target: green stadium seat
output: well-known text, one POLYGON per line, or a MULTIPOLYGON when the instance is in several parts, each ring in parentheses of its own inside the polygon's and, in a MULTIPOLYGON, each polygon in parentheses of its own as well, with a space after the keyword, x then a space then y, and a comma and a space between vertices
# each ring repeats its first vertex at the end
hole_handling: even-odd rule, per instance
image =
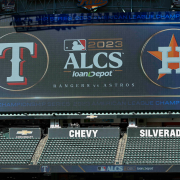
POLYGON ((13 138, 9 139, 3 136, 3 133, 6 132, 8 132, 8 130, 3 130, 5 131, 3 132, 0 130, 0 164, 5 165, 14 165, 18 164, 21 165, 30 164, 31 159, 38 144, 40 139, 17 139, 13 138))
POLYGON ((118 136, 117 138, 71 138, 73 139, 68 138, 64 138, 48 139, 48 140, 42 153, 40 158, 39 159, 38 164, 45 164, 49 163, 58 164, 68 164, 72 165, 77 164, 108 164, 114 164, 119 140, 118 136))

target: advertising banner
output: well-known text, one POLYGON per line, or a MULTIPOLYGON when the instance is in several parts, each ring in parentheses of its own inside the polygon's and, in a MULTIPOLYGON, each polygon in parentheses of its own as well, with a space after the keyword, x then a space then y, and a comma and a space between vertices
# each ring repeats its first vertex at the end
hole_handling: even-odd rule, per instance
MULTIPOLYGON (((178 11, 156 11, 154 12, 119 12, 115 13, 110 12, 102 13, 80 13, 58 14, 51 14, 29 15, 13 15, 13 18, 6 18, 1 20, 1 22, 10 22, 10 25, 19 25, 28 26, 23 29, 26 30, 38 30, 43 29, 45 30, 54 28, 60 31, 61 27, 60 26, 48 27, 45 28, 40 26, 36 27, 30 27, 34 25, 61 24, 76 24, 78 27, 78 24, 107 23, 137 23, 141 22, 142 24, 144 23, 148 23, 157 22, 157 24, 160 22, 176 22, 178 25, 180 18, 180 12, 178 11)), ((22 26, 18 28, 22 30, 22 26)), ((62 29, 65 29, 64 26, 62 29)))
POLYGON ((10 128, 9 131, 10 131, 9 134, 9 138, 27 138, 25 139, 30 138, 39 138, 40 140, 41 136, 41 129, 39 128, 10 128))
POLYGON ((171 137, 169 138, 174 137, 180 137, 180 128, 157 128, 151 127, 153 128, 128 128, 128 137, 171 137))
POLYGON ((88 173, 86 172, 93 173, 130 173, 141 172, 146 173, 144 172, 151 173, 155 173, 160 172, 167 173, 180 172, 180 165, 102 165, 83 165, 79 164, 81 165, 40 165, 42 166, 36 165, 30 165, 32 166, 27 165, 21 166, 23 165, 10 165, 12 166, 6 165, 1 165, 0 168, 0 172, 7 173, 33 173, 31 172, 38 173, 40 172, 43 173, 88 173))
MULTIPOLYGON (((73 29, 67 29, 58 31, 55 29, 50 29, 43 31, 16 32, 12 26, 0 26, 0 112, 6 112, 75 111, 123 111, 146 110, 179 110, 180 106, 180 66, 179 68, 180 60, 179 54, 180 50, 180 29, 178 25, 164 24, 154 25, 150 23, 148 25, 136 24, 103 24, 82 24, 77 27, 72 25, 73 29)), ((44 25, 45 28, 52 25, 44 25)))
POLYGON ((77 138, 84 137, 82 138, 99 137, 110 137, 108 138, 116 137, 120 137, 120 129, 119 127, 117 128, 49 128, 48 131, 49 138, 67 137, 72 138, 77 138))

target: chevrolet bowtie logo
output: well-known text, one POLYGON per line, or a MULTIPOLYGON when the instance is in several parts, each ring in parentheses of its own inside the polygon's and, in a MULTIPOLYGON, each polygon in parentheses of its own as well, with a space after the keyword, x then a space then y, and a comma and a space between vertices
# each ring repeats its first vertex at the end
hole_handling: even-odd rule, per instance
POLYGON ((21 130, 23 131, 17 131, 16 135, 17 134, 26 135, 28 134, 32 134, 33 131, 21 130))
POLYGON ((85 117, 88 118, 92 119, 97 118, 97 116, 92 115, 85 117))

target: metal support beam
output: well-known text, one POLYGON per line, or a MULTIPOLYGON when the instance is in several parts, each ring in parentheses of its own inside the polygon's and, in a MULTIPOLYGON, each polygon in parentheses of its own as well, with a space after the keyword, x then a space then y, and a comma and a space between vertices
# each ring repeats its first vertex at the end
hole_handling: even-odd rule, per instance
POLYGON ((56 12, 56 2, 57 1, 53 0, 53 14, 57 13, 56 12))
MULTIPOLYGON (((33 1, 27 0, 15 0, 16 4, 16 7, 14 12, 0 12, 0 15, 9 14, 38 14, 42 14, 44 13, 49 14, 58 13, 56 14, 67 13, 81 13, 86 11, 82 8, 78 8, 77 5, 78 1, 72 0, 31 0, 33 1)), ((159 11, 157 10, 169 11, 171 8, 171 0, 109 0, 108 4, 98 9, 99 12, 118 12, 116 11, 123 12, 123 11, 130 12, 138 12, 139 10, 144 11, 159 11)), ((180 8, 177 8, 177 10, 180 10, 180 8)))

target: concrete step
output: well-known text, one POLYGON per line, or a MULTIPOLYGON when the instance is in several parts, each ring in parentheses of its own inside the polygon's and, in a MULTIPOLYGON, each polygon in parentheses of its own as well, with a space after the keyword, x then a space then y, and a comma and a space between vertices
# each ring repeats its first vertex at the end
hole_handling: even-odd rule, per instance
POLYGON ((115 164, 117 165, 117 164, 121 165, 123 163, 123 159, 126 145, 127 138, 127 134, 125 133, 123 137, 119 140, 118 148, 115 160, 115 164))
POLYGON ((48 135, 42 139, 41 140, 38 145, 32 158, 30 164, 33 165, 31 164, 36 165, 37 165, 37 163, 42 153, 46 143, 48 139, 48 135))

